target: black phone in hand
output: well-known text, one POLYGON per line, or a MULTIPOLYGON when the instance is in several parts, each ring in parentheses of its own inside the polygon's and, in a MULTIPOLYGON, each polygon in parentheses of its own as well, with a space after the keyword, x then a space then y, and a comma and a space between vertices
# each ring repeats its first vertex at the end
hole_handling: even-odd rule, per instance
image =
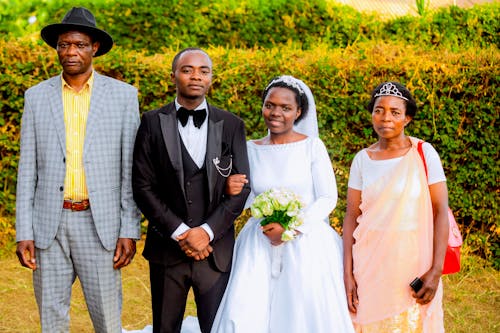
POLYGON ((421 289, 423 285, 423 281, 418 277, 417 277, 410 283, 410 287, 416 292, 417 292, 421 289))

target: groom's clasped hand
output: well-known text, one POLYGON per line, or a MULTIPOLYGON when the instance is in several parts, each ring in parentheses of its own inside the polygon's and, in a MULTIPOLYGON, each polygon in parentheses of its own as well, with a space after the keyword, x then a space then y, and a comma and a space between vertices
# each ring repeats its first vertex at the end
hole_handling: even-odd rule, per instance
POLYGON ((209 243, 210 241, 208 234, 201 227, 197 227, 188 230, 179 236, 177 238, 179 245, 184 253, 188 256, 198 261, 207 258, 213 250, 209 243))

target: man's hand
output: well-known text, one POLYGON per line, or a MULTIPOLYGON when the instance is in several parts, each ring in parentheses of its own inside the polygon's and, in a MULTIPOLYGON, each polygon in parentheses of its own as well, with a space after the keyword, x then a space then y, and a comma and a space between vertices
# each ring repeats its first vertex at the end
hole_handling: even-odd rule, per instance
POLYGON ((199 227, 195 227, 190 229, 182 234, 177 238, 179 245, 188 257, 192 257, 196 260, 202 260, 209 256, 209 255, 213 250, 211 246, 209 245, 210 241, 209 236, 203 228, 199 227))
POLYGON ((210 254, 212 251, 213 253, 213 249, 209 244, 206 248, 200 251, 191 252, 190 253, 188 249, 189 255, 186 251, 186 255, 189 257, 193 257, 192 258, 198 261, 206 259, 210 254))
POLYGON ((192 251, 200 251, 204 249, 208 246, 210 241, 209 236, 203 228, 199 227, 195 227, 190 229, 179 236, 177 239, 181 248, 185 253, 188 249, 192 251))
POLYGON ((35 248, 33 240, 24 240, 17 243, 16 253, 19 260, 22 266, 32 269, 33 271, 37 269, 35 254, 35 248))
POLYGON ((234 175, 230 175, 226 180, 225 194, 229 195, 236 195, 240 194, 244 186, 244 185, 248 183, 248 179, 247 179, 245 174, 232 174, 234 175))
POLYGON ((114 257, 113 259, 114 265, 113 264, 114 269, 119 269, 126 266, 130 264, 136 252, 136 243, 134 239, 126 238, 119 238, 117 242, 114 257))

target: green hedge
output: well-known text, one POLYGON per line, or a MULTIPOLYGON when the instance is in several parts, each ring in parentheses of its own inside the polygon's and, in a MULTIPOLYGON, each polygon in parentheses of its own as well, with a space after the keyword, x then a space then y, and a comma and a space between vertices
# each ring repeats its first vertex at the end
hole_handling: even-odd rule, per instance
POLYGON ((490 44, 500 46, 500 3, 496 2, 467 9, 456 7, 443 8, 423 17, 407 16, 383 22, 376 15, 362 14, 351 7, 339 5, 327 0, 275 0, 271 1, 253 0, 222 0, 218 1, 206 0, 124 0, 120 1, 98 0, 91 1, 47 0, 0 0, 0 33, 15 37, 38 36, 40 29, 48 23, 58 23, 71 6, 83 4, 96 14, 98 25, 108 31, 115 39, 117 45, 128 49, 145 50, 149 53, 159 53, 164 48, 181 48, 194 45, 205 47, 216 46, 243 48, 261 47, 268 48, 292 42, 304 49, 314 48, 319 42, 335 47, 343 47, 366 40, 404 41, 417 45, 458 49, 467 46, 483 47, 490 44), (28 24, 28 18, 35 15, 37 19, 34 24, 28 24))
MULTIPOLYGON (((344 216, 346 188, 350 164, 355 153, 375 140, 370 122, 370 115, 365 109, 371 90, 382 81, 397 80, 407 85, 417 99, 420 109, 407 134, 416 136, 432 143, 440 153, 448 179, 450 203, 472 249, 500 267, 499 248, 500 222, 498 218, 499 169, 498 136, 500 82, 500 53, 496 47, 458 51, 422 51, 402 43, 369 43, 360 43, 345 49, 333 49, 322 46, 306 51, 291 46, 261 50, 257 49, 247 50, 216 47, 207 49, 215 64, 214 84, 209 96, 210 102, 234 112, 245 120, 248 136, 252 138, 263 136, 266 131, 260 115, 260 94, 269 79, 275 75, 287 73, 301 78, 311 87, 317 102, 321 137, 325 141, 335 168, 340 196, 338 207, 332 216, 332 224, 338 229, 344 216)), ((13 216, 14 206, 19 130, 24 91, 30 86, 60 72, 54 52, 48 47, 29 42, 0 41, 0 104, 2 112, 0 118, 0 215, 13 216)), ((166 50, 162 55, 148 56, 142 52, 127 51, 117 48, 97 60, 96 67, 99 71, 135 85, 140 91, 140 106, 142 111, 153 109, 172 100, 175 91, 169 79, 170 65, 175 50, 166 50)))

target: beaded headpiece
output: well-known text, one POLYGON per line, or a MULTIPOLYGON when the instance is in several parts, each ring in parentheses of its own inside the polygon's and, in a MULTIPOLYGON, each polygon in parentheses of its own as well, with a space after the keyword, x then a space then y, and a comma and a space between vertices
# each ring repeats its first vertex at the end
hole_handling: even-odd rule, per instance
POLYGON ((374 95, 375 98, 381 96, 392 96, 400 98, 405 100, 408 101, 408 98, 404 97, 397 87, 397 86, 390 82, 384 84, 383 85, 380 89, 379 92, 374 95))
POLYGON ((287 86, 292 87, 299 91, 300 95, 304 94, 304 91, 297 81, 293 76, 285 75, 283 75, 271 81, 268 85, 265 90, 268 90, 272 85, 276 83, 281 82, 285 83, 287 86))

